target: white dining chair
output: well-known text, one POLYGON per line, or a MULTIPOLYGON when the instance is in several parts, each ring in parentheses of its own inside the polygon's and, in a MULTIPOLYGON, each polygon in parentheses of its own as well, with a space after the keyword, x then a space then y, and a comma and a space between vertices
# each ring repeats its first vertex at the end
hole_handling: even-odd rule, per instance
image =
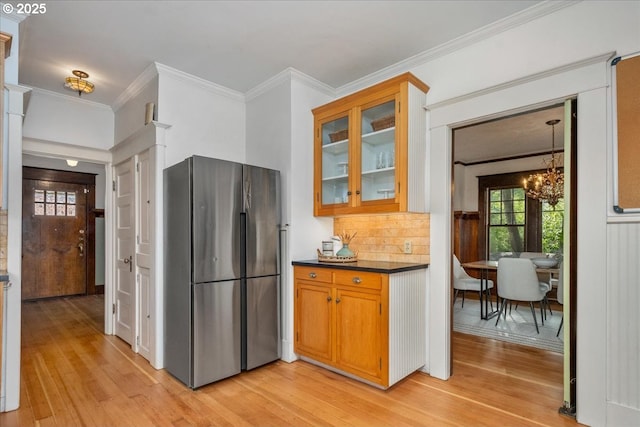
MULTIPOLYGON (((462 291, 462 308, 464 307, 465 293, 467 291, 481 292, 481 279, 475 278, 471 276, 466 272, 455 254, 453 256, 453 272, 454 276, 453 287, 455 291, 454 295, 453 306, 455 304, 459 291, 462 291)), ((494 286, 493 280, 487 280, 486 295, 491 305, 491 309, 493 312, 493 307, 491 299, 491 290, 494 286)))
MULTIPOLYGON (((545 292, 545 298, 542 303, 548 309, 550 314, 553 314, 550 304, 546 295, 552 288, 552 278, 550 273, 537 272, 538 279, 540 283, 545 284, 541 286, 545 292)), ((537 252, 521 252, 519 256, 521 258, 531 259, 536 258, 543 258, 547 257, 547 253, 537 252)), ((544 313, 544 317, 546 320, 546 310, 544 313)))
MULTIPOLYGON (((497 289, 498 295, 501 300, 500 308, 496 322, 496 327, 503 312, 506 322, 506 304, 512 301, 518 301, 529 302, 530 307, 537 333, 539 334, 539 330, 533 302, 541 302, 541 317, 544 317, 542 303, 546 295, 545 287, 538 279, 535 266, 530 259, 522 258, 502 258, 498 260, 497 279, 498 285, 497 289)), ((544 318, 541 323, 544 324, 544 318)))

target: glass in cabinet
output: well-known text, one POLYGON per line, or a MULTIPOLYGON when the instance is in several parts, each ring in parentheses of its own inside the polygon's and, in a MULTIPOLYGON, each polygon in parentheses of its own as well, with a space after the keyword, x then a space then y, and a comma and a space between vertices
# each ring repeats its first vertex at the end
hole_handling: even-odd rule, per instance
POLYGON ((361 181, 358 187, 361 188, 361 202, 366 202, 385 199, 395 199, 395 187, 396 181, 395 164, 396 148, 395 115, 396 105, 395 99, 367 108, 361 110, 361 142, 360 147, 361 181))
POLYGON ((322 188, 321 192, 323 205, 340 204, 344 204, 348 203, 349 169, 349 141, 348 137, 349 129, 349 116, 346 115, 326 122, 321 125, 321 176, 322 188))

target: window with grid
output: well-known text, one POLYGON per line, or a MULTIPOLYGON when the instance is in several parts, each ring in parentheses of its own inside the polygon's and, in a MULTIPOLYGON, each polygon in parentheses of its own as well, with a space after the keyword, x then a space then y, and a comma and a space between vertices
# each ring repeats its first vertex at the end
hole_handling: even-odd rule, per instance
POLYGON ((526 244, 525 237, 525 233, 527 225, 526 204, 525 193, 522 188, 498 188, 496 189, 489 189, 488 224, 488 246, 490 259, 498 259, 503 254, 513 252, 520 252, 525 251, 526 244))
POLYGON ((76 193, 74 192, 46 190, 36 189, 34 192, 34 214, 37 216, 55 216, 76 217, 76 193))

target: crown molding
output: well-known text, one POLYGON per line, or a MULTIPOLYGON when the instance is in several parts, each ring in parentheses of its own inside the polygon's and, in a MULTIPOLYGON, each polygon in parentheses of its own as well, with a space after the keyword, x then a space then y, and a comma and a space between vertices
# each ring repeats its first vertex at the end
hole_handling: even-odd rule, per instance
POLYGON ((154 62, 147 67, 118 97, 112 105, 112 108, 114 112, 119 110, 123 105, 136 96, 147 86, 149 82, 159 74, 157 67, 158 64, 154 62))
POLYGON ((547 0, 533 6, 452 40, 446 43, 420 53, 342 86, 336 90, 338 96, 343 96, 405 72, 451 53, 467 47, 501 33, 553 13, 561 9, 580 3, 583 0, 565 0, 561 1, 547 0))
POLYGON ((248 91, 245 95, 246 101, 249 101, 258 97, 278 86, 284 83, 288 83, 295 80, 307 86, 315 89, 332 97, 336 97, 336 89, 291 67, 289 67, 262 83, 248 91))
POLYGON ((171 77, 184 82, 197 85, 203 89, 215 94, 229 98, 233 100, 243 102, 245 101, 245 97, 243 93, 230 89, 201 78, 173 68, 156 62, 155 64, 158 75, 171 77))

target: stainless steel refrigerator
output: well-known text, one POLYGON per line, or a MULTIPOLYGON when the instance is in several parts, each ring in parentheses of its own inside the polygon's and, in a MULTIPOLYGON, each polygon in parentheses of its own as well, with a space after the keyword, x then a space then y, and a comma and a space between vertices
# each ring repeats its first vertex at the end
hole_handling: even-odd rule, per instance
POLYGON ((164 269, 165 291, 165 367, 173 375, 191 388, 196 388, 278 359, 280 355, 280 317, 279 300, 280 278, 279 264, 280 220, 279 171, 198 156, 194 156, 164 170, 164 269))

